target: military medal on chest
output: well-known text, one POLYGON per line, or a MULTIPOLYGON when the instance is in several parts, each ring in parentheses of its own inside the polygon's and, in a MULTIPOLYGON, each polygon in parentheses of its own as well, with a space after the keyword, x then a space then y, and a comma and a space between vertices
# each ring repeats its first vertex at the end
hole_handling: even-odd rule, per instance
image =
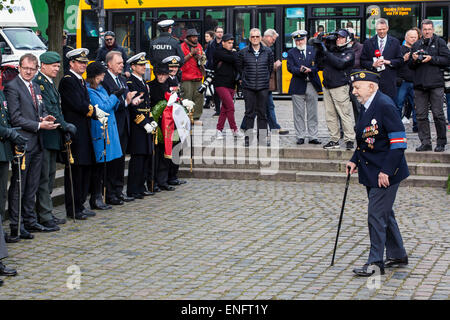
POLYGON ((378 130, 378 126, 377 121, 376 119, 372 119, 371 122, 371 126, 368 126, 364 128, 362 136, 370 149, 373 149, 374 147, 375 140, 374 136, 378 135, 379 131, 378 130))

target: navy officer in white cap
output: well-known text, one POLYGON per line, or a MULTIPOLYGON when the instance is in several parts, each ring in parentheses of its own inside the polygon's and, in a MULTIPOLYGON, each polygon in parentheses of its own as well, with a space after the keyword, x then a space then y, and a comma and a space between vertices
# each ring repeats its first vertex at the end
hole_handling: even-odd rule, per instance
POLYGON ((66 166, 64 174, 65 204, 68 217, 72 217, 72 210, 75 209, 75 219, 84 220, 96 214, 84 206, 89 190, 92 168, 95 163, 95 158, 90 127, 91 127, 91 119, 96 119, 105 123, 109 114, 103 111, 97 106, 92 106, 87 88, 86 83, 82 76, 86 70, 89 60, 87 57, 89 50, 84 48, 80 48, 69 51, 66 55, 69 60, 70 69, 61 80, 58 88, 61 98, 61 106, 65 121, 72 123, 78 128, 76 134, 72 139, 71 149, 74 162, 71 166, 73 181, 70 181, 69 176, 68 167, 66 166), (71 189, 73 186, 74 202, 75 208, 72 208, 71 189))
POLYGON ((368 221, 370 241, 370 253, 366 264, 362 267, 352 270, 356 275, 368 277, 377 271, 384 275, 384 268, 404 266, 408 264, 408 259, 398 225, 395 218, 393 207, 400 182, 410 176, 404 153, 407 146, 405 129, 392 99, 380 91, 378 85, 380 77, 378 73, 364 70, 351 73, 350 78, 353 83, 353 93, 362 105, 356 126, 356 133, 357 147, 353 156, 346 166, 347 174, 358 172, 360 183, 366 186, 369 201, 368 210, 368 221), (383 260, 385 247, 386 249, 386 260, 383 260))
POLYGON ((172 36, 172 28, 174 24, 174 20, 163 20, 157 24, 160 31, 160 35, 155 39, 151 41, 149 55, 150 61, 153 66, 160 64, 164 58, 175 55, 180 57, 180 65, 183 65, 184 61, 184 55, 181 49, 180 42, 176 38, 172 36))

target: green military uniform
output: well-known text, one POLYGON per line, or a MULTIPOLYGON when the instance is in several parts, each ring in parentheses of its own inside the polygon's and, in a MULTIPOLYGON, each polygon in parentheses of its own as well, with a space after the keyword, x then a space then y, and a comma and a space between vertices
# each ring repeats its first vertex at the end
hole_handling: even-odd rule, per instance
MULTIPOLYGON (((48 114, 56 118, 55 122, 60 124, 59 128, 55 130, 43 130, 43 135, 44 153, 39 186, 37 194, 36 209, 41 222, 53 220, 52 212, 53 206, 51 197, 56 173, 56 159, 59 152, 65 148, 63 135, 67 128, 67 124, 64 120, 61 107, 61 99, 58 91, 52 82, 43 74, 40 71, 33 80, 35 84, 39 85, 44 103, 48 114)), ((63 219, 65 215, 63 213, 56 218, 63 219)), ((50 62, 55 60, 49 60, 50 62)))

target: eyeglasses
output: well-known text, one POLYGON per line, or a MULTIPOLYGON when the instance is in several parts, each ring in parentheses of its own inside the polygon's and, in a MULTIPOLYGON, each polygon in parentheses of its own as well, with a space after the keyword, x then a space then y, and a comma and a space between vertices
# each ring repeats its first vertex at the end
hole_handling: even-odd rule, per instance
POLYGON ((250 38, 260 38, 262 36, 250 36, 250 38))
POLYGON ((113 38, 105 38, 105 41, 112 41, 115 39, 113 38))
POLYGON ((26 72, 33 72, 37 71, 37 68, 19 67, 26 72))

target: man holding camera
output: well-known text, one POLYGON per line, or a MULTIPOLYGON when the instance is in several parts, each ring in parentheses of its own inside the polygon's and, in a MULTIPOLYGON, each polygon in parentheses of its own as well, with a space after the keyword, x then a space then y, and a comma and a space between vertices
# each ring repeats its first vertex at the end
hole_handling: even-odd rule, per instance
POLYGON ((202 93, 197 90, 202 86, 203 71, 203 64, 202 59, 206 64, 206 56, 205 56, 201 45, 198 41, 198 37, 199 35, 195 29, 189 29, 186 34, 186 38, 181 47, 184 55, 184 60, 185 62, 181 69, 182 73, 182 82, 181 86, 184 93, 183 98, 191 100, 195 103, 193 118, 197 121, 193 123, 201 126, 201 122, 198 121, 202 115, 204 99, 202 93))
POLYGON ((433 22, 428 19, 422 20, 422 32, 423 38, 414 43, 411 50, 412 54, 408 63, 411 69, 415 70, 414 83, 415 104, 418 127, 418 133, 421 144, 415 151, 432 151, 430 127, 428 117, 429 104, 430 104, 436 129, 437 137, 437 145, 434 152, 444 152, 447 141, 445 126, 446 122, 443 110, 442 98, 444 93, 444 78, 441 69, 447 67, 450 63, 450 52, 444 40, 434 34, 433 22))
POLYGON ((340 148, 339 141, 340 140, 339 119, 341 120, 347 150, 353 149, 355 136, 354 127, 354 122, 352 109, 352 105, 349 94, 349 76, 354 64, 355 55, 351 47, 351 35, 346 29, 340 29, 334 34, 324 37, 318 36, 313 42, 317 49, 317 57, 319 64, 319 70, 323 70, 323 92, 326 111, 326 119, 327 125, 330 135, 330 141, 322 148, 329 149, 336 149, 340 148), (326 40, 326 46, 323 41, 326 40))

